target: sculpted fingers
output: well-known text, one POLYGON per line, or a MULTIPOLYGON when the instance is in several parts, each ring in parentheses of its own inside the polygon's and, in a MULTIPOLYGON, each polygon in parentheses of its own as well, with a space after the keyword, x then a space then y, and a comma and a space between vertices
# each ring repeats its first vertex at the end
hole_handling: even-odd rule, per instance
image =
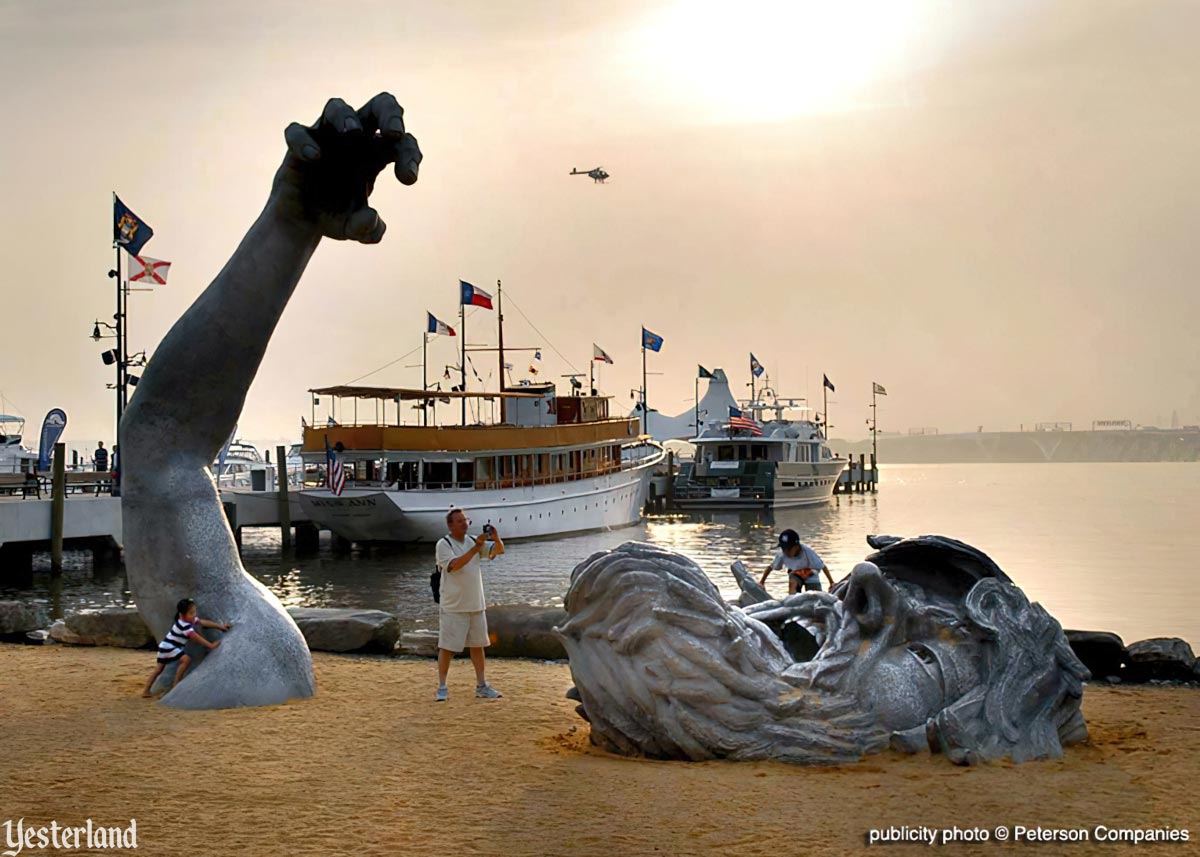
POLYGON ((285 141, 290 152, 296 157, 303 161, 309 162, 318 160, 321 154, 319 146, 310 134, 309 129, 297 122, 293 122, 285 130, 285 141))
POLYGON ((375 210, 369 207, 364 207, 353 213, 347 220, 346 228, 347 238, 368 244, 377 243, 381 240, 386 229, 386 225, 375 210))
POLYGON ((407 133, 397 143, 395 149, 395 175, 400 182, 406 185, 412 185, 417 181, 419 166, 423 157, 416 139, 413 135, 407 133))
POLYGON ((403 116, 404 111, 392 94, 384 92, 374 97, 358 111, 358 116, 365 130, 369 133, 373 133, 377 130, 385 136, 398 138, 403 136, 405 132, 403 116))
POLYGON ((358 115, 345 101, 339 98, 331 98, 327 103, 318 124, 331 128, 336 131, 344 133, 351 132, 360 132, 364 129, 358 115))

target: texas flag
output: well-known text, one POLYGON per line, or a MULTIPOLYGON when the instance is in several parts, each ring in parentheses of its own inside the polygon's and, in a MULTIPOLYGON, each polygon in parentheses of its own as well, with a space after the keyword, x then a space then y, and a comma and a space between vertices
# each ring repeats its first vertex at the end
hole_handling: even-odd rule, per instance
POLYGON ((165 261, 135 255, 131 257, 128 281, 146 283, 165 284, 171 263, 165 261))
POLYGON ((439 320, 427 311, 427 333, 452 336, 456 336, 455 330, 445 323, 439 320))
POLYGON ((614 361, 604 350, 594 343, 593 345, 594 351, 594 360, 606 363, 611 365, 614 361))
POLYGON ((487 309, 493 309, 491 295, 466 281, 460 280, 461 296, 461 304, 466 305, 480 306, 487 309))

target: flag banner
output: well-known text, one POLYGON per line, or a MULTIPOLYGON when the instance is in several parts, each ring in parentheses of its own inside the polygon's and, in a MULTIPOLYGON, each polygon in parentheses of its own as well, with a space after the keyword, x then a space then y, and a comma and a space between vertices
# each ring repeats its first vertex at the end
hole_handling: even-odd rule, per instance
POLYGON ((654 333, 649 331, 643 327, 642 330, 642 347, 656 352, 660 351, 664 341, 662 337, 654 333))
POLYGON ((752 353, 750 355, 750 367, 752 374, 756 377, 761 377, 765 371, 763 367, 752 353))
POLYGON ((50 469, 51 461, 51 452, 65 428, 67 421, 67 416, 63 410, 57 408, 49 411, 45 417, 41 431, 38 460, 38 470, 43 472, 50 469))
POLYGON ((129 282, 139 282, 145 284, 166 284, 168 272, 171 263, 164 261, 136 255, 132 255, 129 264, 129 282))
POLYGON ((133 256, 139 255, 143 246, 153 235, 153 230, 114 195, 114 242, 125 249, 133 256))
POLYGON ((451 336, 456 336, 455 330, 447 324, 439 320, 427 311, 427 333, 451 336))
POLYGON ((699 379, 711 379, 715 377, 712 372, 711 372, 701 365, 698 366, 699 374, 699 379))
POLYGON ((594 343, 593 345, 594 353, 593 359, 611 365, 614 361, 604 350, 594 343))
POLYGON ((823 374, 823 387, 828 389, 832 392, 836 392, 834 384, 828 379, 828 376, 823 374))
POLYGON ((873 382, 873 393, 879 395, 887 395, 886 389, 881 385, 877 383, 873 382))
POLYGON ((493 306, 490 294, 480 289, 465 281, 460 280, 461 300, 461 304, 468 305, 479 306, 488 309, 493 309, 493 306))
POLYGON ((344 489, 346 482, 345 469, 340 457, 330 446, 326 434, 325 439, 325 445, 327 460, 327 466, 326 485, 335 495, 340 496, 344 489))
POLYGON ((729 415, 728 424, 731 429, 740 430, 746 430, 755 436, 759 436, 763 435, 760 425, 754 420, 744 415, 743 411, 733 406, 729 406, 729 415))

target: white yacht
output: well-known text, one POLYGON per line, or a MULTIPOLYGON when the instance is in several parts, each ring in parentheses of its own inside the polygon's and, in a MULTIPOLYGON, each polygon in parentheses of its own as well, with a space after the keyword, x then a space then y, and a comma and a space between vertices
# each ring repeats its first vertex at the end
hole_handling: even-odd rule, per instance
POLYGON ((22 438, 25 422, 23 417, 5 414, 0 414, 0 473, 22 473, 37 467, 38 456, 36 452, 22 445, 22 438))
POLYGON ((298 501, 308 518, 351 542, 433 542, 446 533, 446 513, 453 507, 465 508, 476 530, 491 522, 506 540, 617 528, 638 523, 647 497, 649 477, 666 453, 658 442, 639 435, 637 418, 609 418, 607 396, 557 396, 553 384, 528 384, 488 393, 346 386, 311 390, 313 396, 374 400, 376 413, 401 402, 458 399, 500 401, 499 422, 449 426, 372 424, 305 426, 302 456, 307 464, 326 466, 328 445, 346 476, 340 494, 329 486, 301 491, 298 501))
POLYGON ((691 440, 696 449, 693 462, 682 462, 673 486, 673 505, 683 510, 727 510, 801 507, 829 501, 848 460, 831 452, 816 412, 791 400, 774 399, 770 402, 750 402, 737 414, 706 421, 699 435, 691 440))

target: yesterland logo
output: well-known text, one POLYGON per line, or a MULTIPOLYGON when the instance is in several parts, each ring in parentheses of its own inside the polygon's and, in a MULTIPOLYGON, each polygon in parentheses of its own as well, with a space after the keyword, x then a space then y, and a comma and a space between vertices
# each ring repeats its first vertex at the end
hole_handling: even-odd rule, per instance
POLYGON ((130 818, 128 827, 124 828, 117 826, 106 827, 97 825, 89 818, 85 825, 77 826, 60 825, 58 821, 52 821, 50 825, 40 827, 26 826, 22 817, 14 823, 11 819, 4 822, 6 851, 0 852, 0 857, 17 857, 26 851, 42 851, 48 848, 59 850, 84 850, 88 851, 125 849, 134 850, 138 849, 136 820, 130 818))

